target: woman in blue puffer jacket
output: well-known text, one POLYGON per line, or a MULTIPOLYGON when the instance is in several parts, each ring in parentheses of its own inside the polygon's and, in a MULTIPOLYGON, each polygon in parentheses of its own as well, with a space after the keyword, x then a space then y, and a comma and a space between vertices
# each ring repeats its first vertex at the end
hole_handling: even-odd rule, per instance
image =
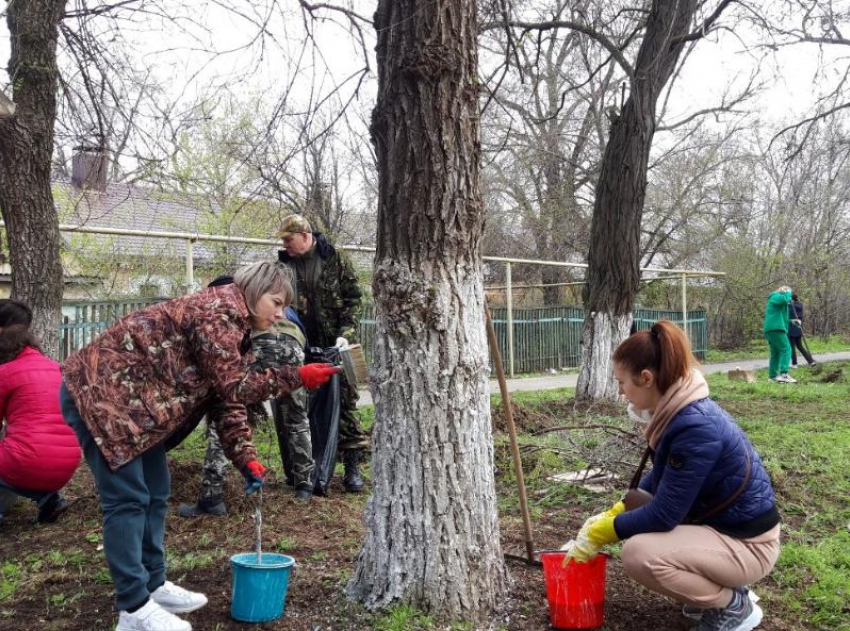
POLYGON ((586 521, 568 555, 580 562, 594 556, 600 547, 626 538, 621 557, 628 576, 650 589, 685 603, 684 614, 699 620, 698 631, 749 631, 759 625, 763 613, 746 586, 767 576, 779 556, 780 517, 776 507, 773 488, 761 460, 743 431, 726 411, 710 398, 707 384, 697 368, 686 335, 673 323, 661 320, 648 331, 637 332, 625 340, 614 352, 614 372, 622 395, 629 401, 631 409, 647 422, 645 431, 653 467, 639 482, 645 503, 628 511, 622 501, 609 510, 586 521))

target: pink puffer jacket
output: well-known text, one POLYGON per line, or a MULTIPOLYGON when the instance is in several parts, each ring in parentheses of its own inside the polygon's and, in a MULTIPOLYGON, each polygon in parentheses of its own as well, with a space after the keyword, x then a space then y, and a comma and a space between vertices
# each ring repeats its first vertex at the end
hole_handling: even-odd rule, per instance
POLYGON ((0 443, 0 479, 12 487, 26 490, 53 491, 61 489, 70 479, 79 463, 81 454, 76 435, 65 423, 60 410, 59 393, 62 377, 59 365, 32 347, 27 347, 14 360, 0 365, 0 416, 6 420, 7 433, 0 443))

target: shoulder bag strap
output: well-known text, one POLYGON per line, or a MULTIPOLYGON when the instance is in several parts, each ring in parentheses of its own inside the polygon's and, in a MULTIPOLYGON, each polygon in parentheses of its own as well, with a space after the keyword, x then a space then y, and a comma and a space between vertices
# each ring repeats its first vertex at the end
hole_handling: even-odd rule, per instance
POLYGON ((720 504, 690 521, 691 524, 702 522, 721 513, 733 504, 747 488, 751 478, 752 466, 751 457, 749 451, 745 446, 746 454, 747 458, 746 463, 746 470, 743 482, 737 490, 728 498, 720 504))

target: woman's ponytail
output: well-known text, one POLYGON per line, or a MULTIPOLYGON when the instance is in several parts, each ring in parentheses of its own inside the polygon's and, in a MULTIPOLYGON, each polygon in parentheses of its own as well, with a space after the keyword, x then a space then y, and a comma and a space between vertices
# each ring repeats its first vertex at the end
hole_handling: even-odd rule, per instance
POLYGON ((656 376, 656 381, 659 391, 663 393, 678 380, 687 376, 695 362, 687 336, 680 328, 668 320, 657 321, 649 330, 636 332, 621 343, 614 352, 613 359, 635 376, 645 369, 653 371, 656 376))

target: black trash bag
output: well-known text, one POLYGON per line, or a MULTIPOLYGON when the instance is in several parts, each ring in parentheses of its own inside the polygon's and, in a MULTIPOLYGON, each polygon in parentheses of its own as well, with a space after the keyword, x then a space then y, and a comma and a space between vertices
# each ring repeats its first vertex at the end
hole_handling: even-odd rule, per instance
POLYGON ((313 476, 314 488, 314 494, 322 496, 327 495, 329 485, 334 473, 335 468, 339 435, 340 403, 340 378, 338 374, 332 376, 331 380, 312 394, 309 407, 309 415, 313 457, 315 465, 313 476))
MULTIPOLYGON (((324 385, 310 394, 308 409, 313 460, 315 465, 313 475, 314 494, 325 496, 334 473, 338 445, 340 409, 340 375, 336 374, 324 385)), ((339 364, 338 349, 312 347, 307 350, 307 363, 319 362, 339 364)), ((285 433, 280 430, 277 435, 287 483, 292 485, 294 481, 291 459, 285 433)), ((278 402, 274 401, 272 406, 275 417, 275 426, 282 429, 283 425, 280 418, 282 411, 278 402)))
MULTIPOLYGON (((311 438, 312 454, 315 465, 313 475, 313 492, 317 495, 327 495, 327 490, 334 473, 338 442, 340 407, 340 375, 334 375, 329 382, 310 395, 308 414, 311 438)), ((277 436, 287 484, 292 486, 294 482, 292 460, 286 435, 283 431, 278 431, 277 436)), ((283 412, 278 401, 273 401, 272 409, 276 422, 276 428, 283 428, 280 418, 283 412)))

